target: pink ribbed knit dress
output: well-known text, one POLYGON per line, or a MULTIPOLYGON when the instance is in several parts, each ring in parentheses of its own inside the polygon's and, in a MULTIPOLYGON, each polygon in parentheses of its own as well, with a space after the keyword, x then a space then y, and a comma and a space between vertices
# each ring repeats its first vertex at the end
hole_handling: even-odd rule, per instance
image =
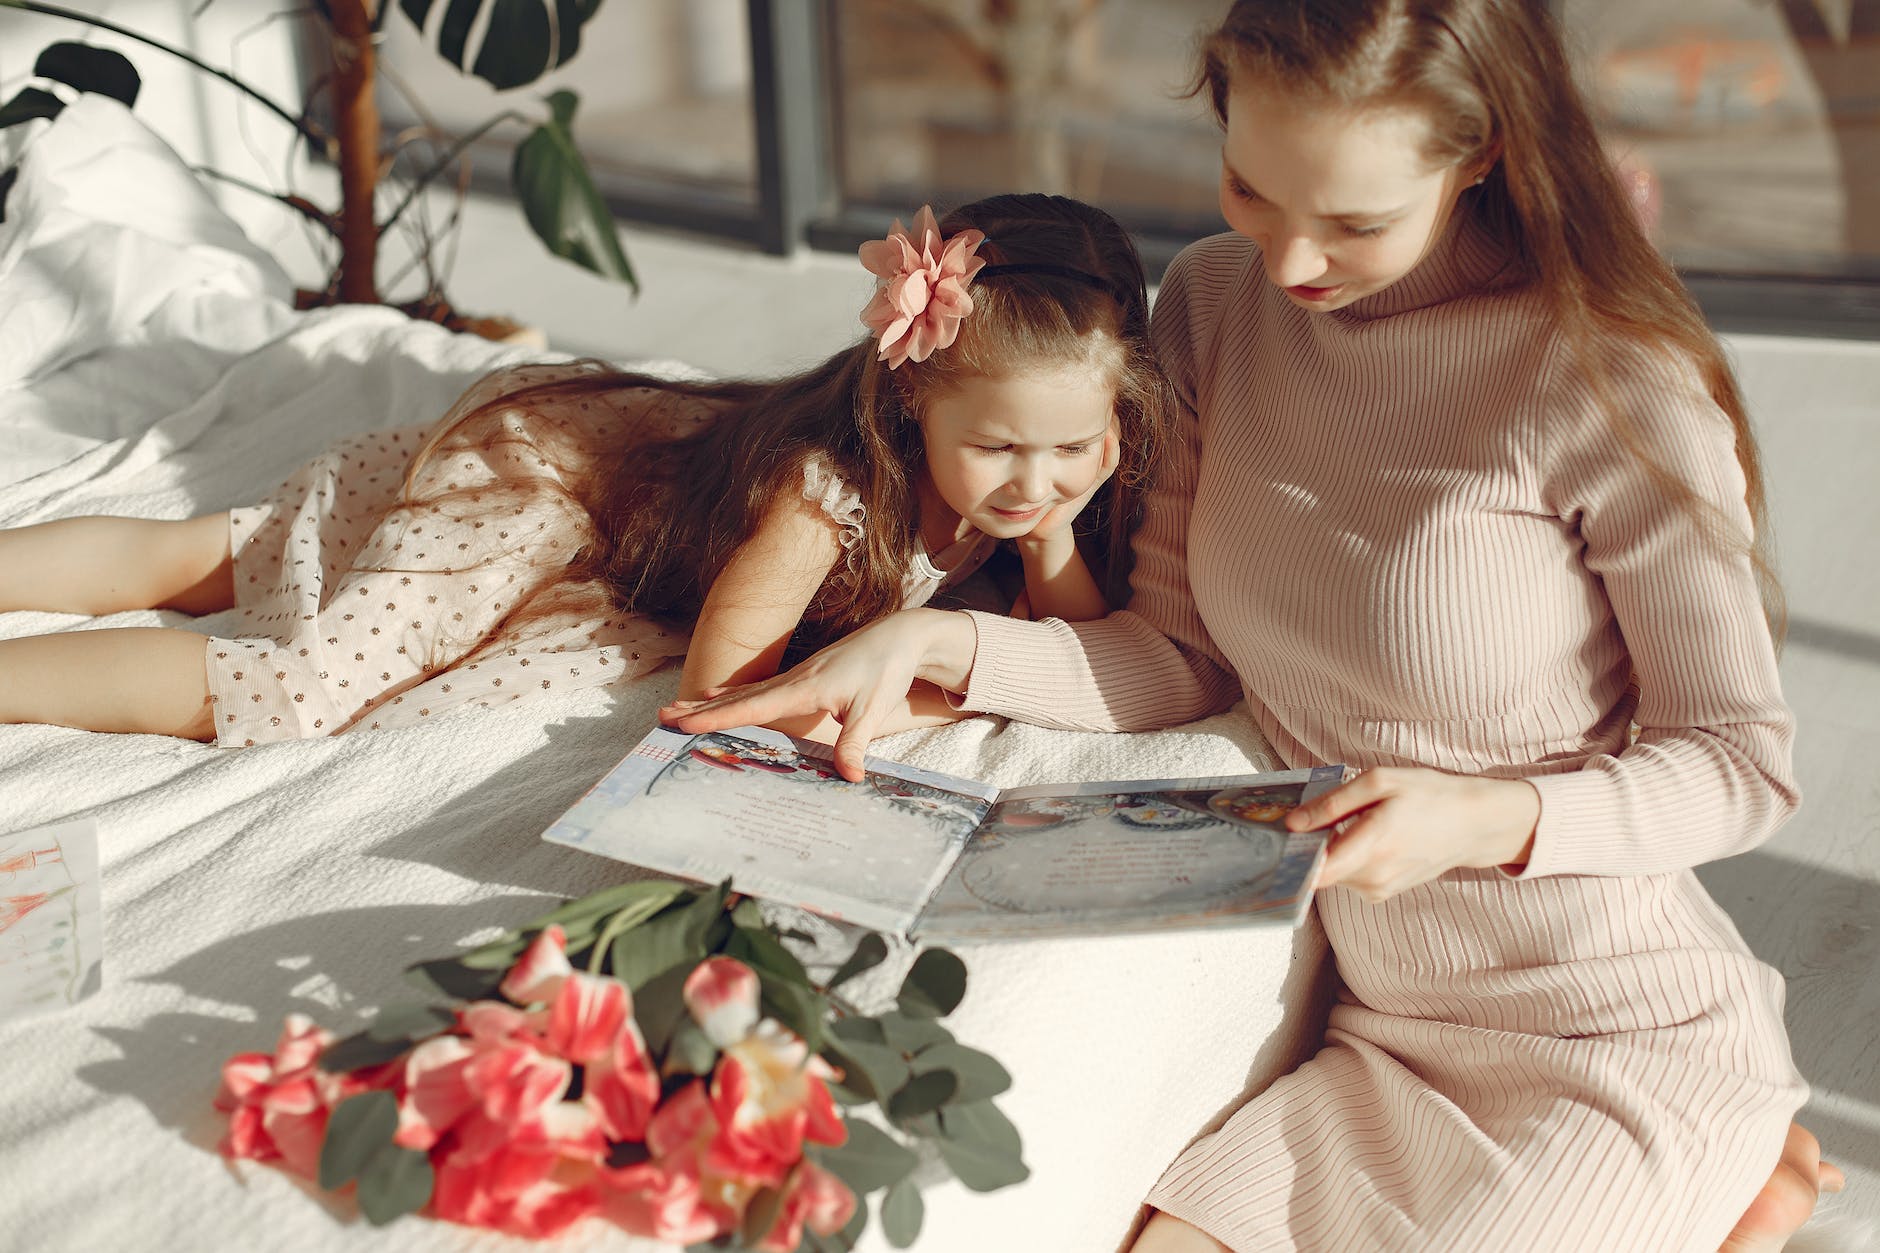
MULTIPOLYGON (((1155 305, 1155 338, 1195 424, 1148 506, 1130 611, 1076 627, 975 615, 980 642, 965 707, 1057 726, 1116 730, 1183 722, 1243 696, 1285 764, 1416 765, 1535 781, 1543 808, 1525 872, 1457 871, 1375 906, 1338 887, 1316 898, 1344 984, 1322 1051, 1198 1140, 1167 1172, 1148 1200, 1239 1250, 1714 1250, 1769 1173, 1805 1089, 1789 1058, 1779 974, 1754 959, 1689 868, 1757 844, 1798 802, 1788 763, 1792 732, 1750 563, 1673 505, 1613 434, 1597 394, 1533 292, 1499 279, 1503 257, 1461 217, 1422 264, 1393 286, 1328 315, 1296 309, 1267 280, 1255 245, 1229 234, 1196 243, 1171 267, 1155 305)), ((1730 424, 1683 365, 1639 350, 1613 367, 1609 392, 1630 408, 1652 455, 1739 528, 1748 524, 1730 424)))

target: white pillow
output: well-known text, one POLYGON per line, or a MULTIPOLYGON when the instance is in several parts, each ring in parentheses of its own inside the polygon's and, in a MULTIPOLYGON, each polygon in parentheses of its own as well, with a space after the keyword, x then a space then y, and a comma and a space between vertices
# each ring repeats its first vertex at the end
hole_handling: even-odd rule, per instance
POLYGON ((106 346, 176 341, 243 351, 280 332, 289 319, 293 287, 284 272, 216 205, 190 167, 117 100, 90 93, 82 95, 49 125, 34 124, 0 231, 0 389, 34 380, 106 346))

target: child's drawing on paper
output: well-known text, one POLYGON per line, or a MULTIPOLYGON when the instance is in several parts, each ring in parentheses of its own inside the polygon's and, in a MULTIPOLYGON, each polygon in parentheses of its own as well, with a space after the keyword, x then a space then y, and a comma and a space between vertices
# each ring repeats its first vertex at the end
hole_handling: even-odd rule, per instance
POLYGON ((101 984, 102 937, 96 828, 90 822, 77 822, 0 837, 0 1015, 13 1015, 72 1004, 94 993, 101 984))

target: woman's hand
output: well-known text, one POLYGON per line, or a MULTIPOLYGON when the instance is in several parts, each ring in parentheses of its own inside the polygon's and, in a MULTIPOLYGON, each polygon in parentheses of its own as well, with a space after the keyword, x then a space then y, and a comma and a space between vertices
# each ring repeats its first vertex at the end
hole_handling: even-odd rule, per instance
POLYGON ((970 676, 977 634, 966 614, 923 609, 898 612, 837 641, 785 673, 763 681, 723 691, 703 701, 677 701, 660 710, 661 721, 692 734, 813 714, 829 714, 842 725, 833 753, 840 774, 851 780, 861 780, 867 744, 907 707, 908 694, 918 678, 950 691, 961 690, 970 676))
POLYGON ((1347 886, 1374 904, 1433 879, 1453 868, 1521 867, 1527 863, 1540 810, 1539 792, 1524 780, 1458 775, 1427 768, 1375 768, 1291 811, 1285 820, 1289 830, 1302 831, 1343 824, 1333 837, 1317 887, 1347 886))

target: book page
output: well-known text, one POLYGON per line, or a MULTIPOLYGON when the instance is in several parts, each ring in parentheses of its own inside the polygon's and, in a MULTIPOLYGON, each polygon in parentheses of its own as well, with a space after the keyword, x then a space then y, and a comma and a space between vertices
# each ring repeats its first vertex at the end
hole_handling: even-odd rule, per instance
POLYGON ((961 940, 1109 933, 1265 922, 1294 926, 1303 916, 1325 844, 1324 833, 1289 833, 1282 824, 1287 811, 1338 782, 1342 767, 1255 776, 1007 789, 923 910, 915 929, 922 938, 961 940))
POLYGON ((0 1015, 9 1017, 74 1004, 98 991, 102 982, 102 921, 97 828, 89 819, 0 837, 0 1015))
POLYGON ((657 727, 613 771, 544 834, 543 838, 653 870, 710 882, 731 878, 735 889, 878 929, 905 933, 916 912, 990 806, 994 787, 870 757, 865 780, 853 784, 839 777, 824 748, 756 727, 694 736, 657 727))

